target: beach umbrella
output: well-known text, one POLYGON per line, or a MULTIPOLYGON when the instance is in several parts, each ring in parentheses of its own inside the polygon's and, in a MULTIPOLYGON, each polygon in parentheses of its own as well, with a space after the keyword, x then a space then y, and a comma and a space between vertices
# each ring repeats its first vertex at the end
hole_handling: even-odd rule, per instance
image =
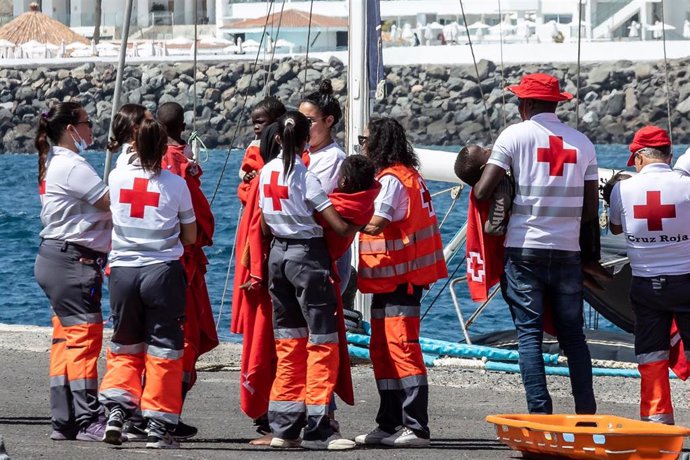
POLYGON ((192 45, 193 41, 183 37, 178 37, 167 41, 167 44, 170 45, 183 46, 187 46, 192 45))
POLYGON ((234 45, 233 41, 224 38, 210 37, 204 37, 199 40, 200 45, 203 45, 213 47, 226 47, 230 45, 234 45))
POLYGON ((500 23, 490 27, 489 32, 493 34, 506 33, 511 33, 515 31, 517 27, 518 26, 516 26, 509 22, 504 21, 503 23, 500 23))
POLYGON ((19 45, 29 42, 48 43, 58 46, 63 42, 68 43, 77 41, 83 43, 88 44, 88 40, 84 37, 74 32, 68 27, 63 24, 40 12, 37 4, 31 4, 31 11, 21 14, 0 28, 0 39, 4 39, 19 45))
POLYGON ((664 30, 674 30, 677 28, 676 27, 670 24, 662 23, 658 20, 655 24, 651 25, 647 25, 646 28, 648 31, 657 32, 664 30))
POLYGON ((488 29, 491 27, 481 21, 478 21, 468 26, 469 29, 472 30, 479 30, 488 29))

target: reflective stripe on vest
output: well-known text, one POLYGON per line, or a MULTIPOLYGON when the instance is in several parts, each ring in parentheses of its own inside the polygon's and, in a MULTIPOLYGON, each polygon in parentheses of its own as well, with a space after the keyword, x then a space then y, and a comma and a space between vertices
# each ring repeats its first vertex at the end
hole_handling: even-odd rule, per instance
POLYGON ((375 236, 360 234, 359 290, 365 293, 379 293, 392 292, 398 285, 408 283, 420 286, 427 285, 447 276, 447 269, 443 253, 443 247, 436 217, 430 202, 429 194, 424 181, 416 170, 397 164, 380 171, 378 178, 390 174, 396 177, 408 191, 409 200, 408 217, 401 221, 389 223, 381 234, 375 236))

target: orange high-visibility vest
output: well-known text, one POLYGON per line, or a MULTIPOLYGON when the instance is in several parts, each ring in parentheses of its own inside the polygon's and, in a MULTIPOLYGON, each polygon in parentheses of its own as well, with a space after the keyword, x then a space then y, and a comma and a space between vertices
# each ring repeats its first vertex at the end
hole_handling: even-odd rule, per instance
POLYGON ((358 276, 358 289, 364 293, 384 293, 393 292, 398 285, 407 283, 413 285, 424 286, 448 276, 443 251, 443 246, 436 216, 431 203, 431 196, 423 179, 415 169, 399 164, 395 164, 379 172, 377 179, 389 174, 396 177, 408 191, 409 201, 406 217, 402 220, 388 224, 380 235, 373 236, 360 233, 360 250, 358 276))

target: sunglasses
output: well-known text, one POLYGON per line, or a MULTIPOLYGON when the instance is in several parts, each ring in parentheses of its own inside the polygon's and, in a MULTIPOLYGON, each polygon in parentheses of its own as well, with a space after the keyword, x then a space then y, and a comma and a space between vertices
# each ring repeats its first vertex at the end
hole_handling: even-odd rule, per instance
POLYGON ((78 125, 80 124, 84 124, 88 125, 88 127, 92 129, 93 127, 93 123, 91 119, 84 121, 80 121, 74 124, 78 125))
POLYGON ((357 140, 358 138, 358 143, 360 146, 364 146, 368 139, 368 136, 358 135, 357 140))

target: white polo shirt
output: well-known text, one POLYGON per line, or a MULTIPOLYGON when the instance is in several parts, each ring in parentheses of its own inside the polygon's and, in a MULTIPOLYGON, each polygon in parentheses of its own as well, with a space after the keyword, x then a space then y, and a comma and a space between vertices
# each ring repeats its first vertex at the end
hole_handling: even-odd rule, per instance
POLYGON ((409 195, 407 190, 397 177, 391 174, 387 174, 377 179, 382 186, 374 202, 374 215, 384 218, 391 222, 397 222, 403 220, 407 215, 409 204, 409 195))
POLYGON ((283 172, 282 153, 261 169, 259 187, 260 199, 259 204, 265 221, 270 228, 274 236, 289 239, 306 239, 323 236, 323 228, 317 224, 313 216, 314 211, 320 212, 332 205, 318 178, 307 169, 301 159, 296 156, 293 169, 286 178, 283 172))
POLYGON ((340 175, 340 169, 342 162, 346 159, 346 154, 336 142, 334 142, 317 151, 309 151, 309 163, 308 170, 312 173, 317 176, 322 185, 324 191, 327 195, 333 192, 338 186, 338 182, 340 175))
POLYGON ((190 224, 196 222, 189 190, 184 179, 164 169, 156 176, 142 169, 138 160, 113 170, 109 177, 111 208, 113 218, 112 249, 110 256, 110 266, 121 266, 138 267, 180 259, 183 253, 183 246, 180 240, 180 224, 190 224))
POLYGON ((121 153, 118 156, 116 162, 116 168, 124 166, 130 163, 130 160, 137 154, 132 148, 131 144, 126 143, 122 145, 121 153))
POLYGON ((516 184, 516 193, 507 230, 505 247, 528 248, 579 251, 579 234, 584 192, 584 181, 598 181, 598 170, 594 146, 585 135, 562 123, 554 113, 541 113, 528 120, 508 127, 500 134, 493 147, 489 162, 506 170, 512 170, 516 184))
POLYGON ((678 157, 673 167, 673 170, 690 177, 690 147, 685 152, 685 153, 678 157))
POLYGON ((653 163, 646 166, 636 175, 629 179, 617 183, 611 194, 610 213, 610 222, 616 225, 622 225, 626 240, 633 275, 643 277, 686 274, 690 273, 690 178, 673 172, 668 165, 661 163, 653 163))
POLYGON ((56 146, 51 149, 47 157, 44 190, 40 196, 42 206, 40 217, 44 227, 40 234, 41 238, 68 241, 101 252, 108 252, 110 248, 112 222, 110 212, 100 210, 93 205, 109 191, 107 187, 90 164, 80 155, 68 149, 56 146))

